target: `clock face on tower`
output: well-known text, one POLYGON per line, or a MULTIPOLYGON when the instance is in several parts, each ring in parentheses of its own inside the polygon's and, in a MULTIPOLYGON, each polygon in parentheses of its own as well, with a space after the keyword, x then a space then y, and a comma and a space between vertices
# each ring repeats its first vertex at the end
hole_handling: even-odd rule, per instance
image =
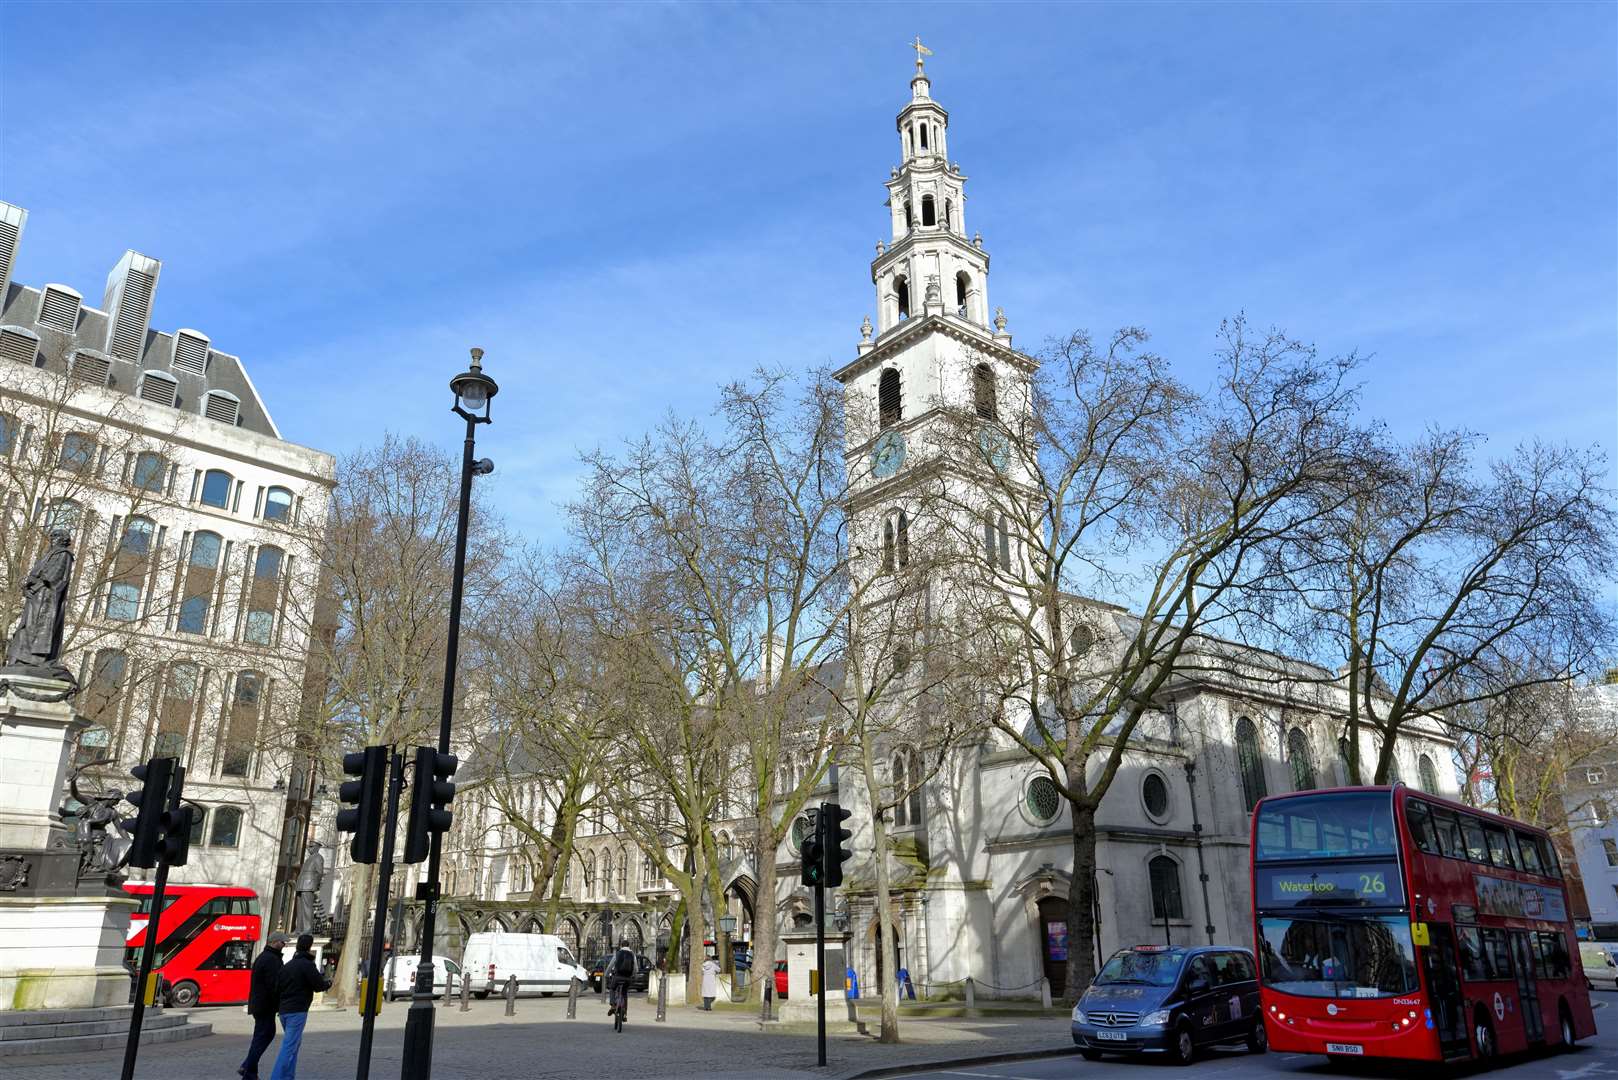
POLYGON ((875 442, 870 453, 870 462, 873 475, 878 479, 883 479, 893 476, 903 464, 907 453, 906 443, 902 435, 896 431, 890 430, 882 433, 875 442))

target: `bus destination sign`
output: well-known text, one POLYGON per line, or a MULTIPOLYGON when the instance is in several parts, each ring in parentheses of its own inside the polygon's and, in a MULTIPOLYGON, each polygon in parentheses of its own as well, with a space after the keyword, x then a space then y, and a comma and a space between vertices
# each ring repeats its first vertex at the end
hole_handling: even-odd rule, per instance
POLYGON ((1340 868, 1259 868, 1258 873, 1259 895, 1267 906, 1329 906, 1337 904, 1376 905, 1399 905, 1404 902, 1400 874, 1396 862, 1340 868))

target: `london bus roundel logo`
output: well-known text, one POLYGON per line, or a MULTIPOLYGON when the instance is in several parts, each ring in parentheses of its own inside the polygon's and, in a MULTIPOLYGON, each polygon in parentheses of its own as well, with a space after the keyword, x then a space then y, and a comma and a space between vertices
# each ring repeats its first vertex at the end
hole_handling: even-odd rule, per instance
POLYGON ((1497 991, 1493 996, 1493 1010, 1498 1020, 1503 1020, 1505 1013, 1505 1005, 1501 994, 1497 991))
POLYGON ((1327 1005, 1327 1011, 1329 1015, 1334 1016, 1338 1013, 1338 1009, 1334 1002, 1327 1005))

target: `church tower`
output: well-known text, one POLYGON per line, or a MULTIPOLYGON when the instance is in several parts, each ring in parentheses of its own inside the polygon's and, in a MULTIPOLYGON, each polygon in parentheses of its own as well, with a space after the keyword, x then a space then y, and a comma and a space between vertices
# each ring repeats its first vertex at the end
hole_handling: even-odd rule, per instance
POLYGON ((851 538, 859 549, 880 553, 882 570, 902 569, 921 501, 948 504, 971 519, 931 522, 963 537, 982 535, 986 559, 993 567, 1016 558, 1003 515, 994 510, 987 490, 979 497, 969 490, 972 471, 986 464, 1007 468, 1007 432, 1020 430, 1036 360, 1014 350, 1003 312, 996 309, 991 322, 987 291, 990 261, 980 235, 966 232, 965 175, 949 155, 949 114, 933 97, 922 57, 929 52, 916 40, 916 70, 910 82, 910 99, 896 116, 901 158, 887 180, 890 237, 878 241, 870 272, 876 295, 876 326, 866 317, 856 359, 835 373, 845 390, 847 464, 852 492, 851 538), (964 440, 957 429, 963 416, 979 429, 964 440), (952 486, 943 500, 929 479, 952 486), (946 458, 973 457, 954 470, 946 458))

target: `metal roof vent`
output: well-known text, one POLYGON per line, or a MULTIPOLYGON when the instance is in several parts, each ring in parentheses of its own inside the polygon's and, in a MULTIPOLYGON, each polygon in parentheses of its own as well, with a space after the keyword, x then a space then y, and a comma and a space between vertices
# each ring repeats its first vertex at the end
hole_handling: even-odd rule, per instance
POLYGON ((96 350, 82 348, 75 351, 70 359, 69 370, 73 378, 103 386, 107 385, 110 375, 112 358, 96 350))
POLYGON ((39 336, 25 327, 8 325, 0 328, 0 357, 35 366, 39 347, 39 336))
POLYGON ((42 296, 38 323, 69 334, 76 331, 82 299, 81 295, 67 286, 53 284, 45 286, 42 296))
POLYGON ((172 368, 200 376, 205 376, 209 349, 209 338, 197 331, 186 329, 179 329, 175 335, 172 368))
POLYGON ((154 275, 132 268, 128 270, 122 293, 117 302, 109 350, 115 356, 131 360, 139 360, 143 351, 149 323, 151 300, 156 280, 154 275))
POLYGON ((8 203, 0 202, 0 304, 5 299, 16 252, 19 246, 21 233, 27 217, 27 211, 20 207, 8 203))
POLYGON ((236 396, 225 391, 213 390, 206 395, 204 409, 205 415, 210 419, 234 426, 237 424, 239 412, 240 402, 236 396))
POLYGON ((171 376, 165 373, 147 370, 143 372, 139 389, 139 397, 147 401, 171 407, 177 404, 177 381, 171 376))

